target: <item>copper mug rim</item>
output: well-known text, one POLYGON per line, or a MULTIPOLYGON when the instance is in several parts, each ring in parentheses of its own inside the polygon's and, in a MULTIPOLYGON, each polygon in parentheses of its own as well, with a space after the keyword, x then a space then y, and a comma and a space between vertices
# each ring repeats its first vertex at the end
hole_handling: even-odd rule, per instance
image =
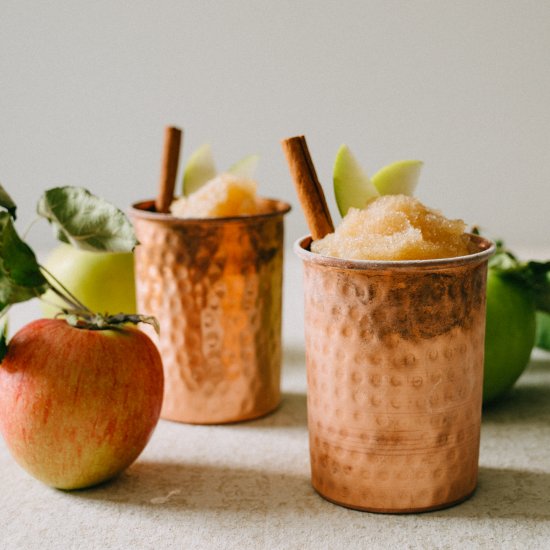
POLYGON ((258 199, 260 207, 263 211, 256 214, 250 214, 238 216, 224 217, 198 218, 183 218, 175 216, 169 213, 160 213, 155 211, 155 199, 147 199, 135 202, 131 206, 129 210, 130 217, 133 217, 153 221, 186 225, 190 224, 203 223, 213 225, 232 223, 253 223, 259 220, 286 215, 291 209, 291 205, 283 200, 262 197, 258 199))
POLYGON ((470 244, 474 251, 467 255, 448 258, 413 260, 352 260, 318 254, 310 251, 310 246, 313 239, 310 235, 301 237, 294 242, 293 249, 295 254, 304 261, 330 267, 362 271, 363 270, 383 270, 432 269, 454 267, 470 264, 482 263, 495 253, 496 247, 495 243, 483 237, 471 233, 467 233, 470 240, 470 244))

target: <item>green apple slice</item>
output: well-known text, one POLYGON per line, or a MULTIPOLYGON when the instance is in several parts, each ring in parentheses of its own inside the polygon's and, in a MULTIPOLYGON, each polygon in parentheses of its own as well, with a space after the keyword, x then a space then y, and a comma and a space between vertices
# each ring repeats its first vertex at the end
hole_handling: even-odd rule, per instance
POLYGON ((412 196, 414 192, 418 182, 423 162, 416 160, 405 160, 392 163, 379 170, 372 178, 372 182, 381 195, 398 194, 402 194, 412 196))
POLYGON ((183 195, 187 196, 199 189, 203 185, 208 181, 216 177, 217 173, 210 144, 204 144, 192 154, 187 163, 184 171, 183 182, 183 195))
POLYGON ((342 145, 339 149, 337 153, 333 171, 333 181, 335 197, 340 214, 345 216, 350 207, 363 208, 369 200, 376 197, 380 194, 368 176, 361 167, 347 145, 342 145))
POLYGON ((233 164, 228 170, 228 173, 240 178, 247 179, 253 179, 255 175, 260 158, 258 155, 250 155, 233 164))

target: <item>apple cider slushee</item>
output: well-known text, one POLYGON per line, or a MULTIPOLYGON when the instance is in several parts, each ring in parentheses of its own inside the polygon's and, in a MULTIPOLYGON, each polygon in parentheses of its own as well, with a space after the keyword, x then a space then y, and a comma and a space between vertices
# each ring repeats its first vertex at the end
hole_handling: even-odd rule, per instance
POLYGON ((313 487, 325 498, 348 507, 379 512, 415 512, 445 507, 464 500, 476 489, 481 414, 485 313, 485 288, 487 261, 494 247, 488 241, 465 233, 465 224, 459 220, 448 220, 410 196, 388 195, 373 199, 362 210, 351 208, 336 231, 312 243, 310 236, 297 242, 294 249, 304 262, 306 343, 308 386, 308 418, 313 487))
POLYGON ((159 345, 165 369, 165 394, 161 417, 184 422, 206 424, 233 422, 257 417, 272 411, 280 401, 281 321, 283 242, 283 216, 290 208, 285 202, 257 197, 255 181, 228 174, 220 174, 189 195, 175 200, 167 214, 156 213, 153 200, 139 203, 132 209, 139 245, 136 249, 136 291, 139 310, 156 316, 160 323, 159 345))

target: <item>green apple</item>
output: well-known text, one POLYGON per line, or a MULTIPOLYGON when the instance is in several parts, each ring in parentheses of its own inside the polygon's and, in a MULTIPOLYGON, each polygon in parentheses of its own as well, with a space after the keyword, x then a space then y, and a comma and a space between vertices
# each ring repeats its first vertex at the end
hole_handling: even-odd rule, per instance
POLYGON ((183 195, 187 196, 199 189, 203 185, 208 181, 214 178, 217 174, 214 160, 210 144, 204 144, 191 155, 185 167, 183 179, 183 195))
POLYGON ((535 303, 531 290, 509 277, 504 276, 489 268, 487 283, 487 307, 483 392, 483 402, 486 404, 497 399, 506 393, 512 387, 529 363, 530 356, 535 340, 535 303))
MULTIPOLYGON (((129 252, 116 253, 112 252, 96 252, 80 250, 65 244, 60 244, 50 255, 43 266, 50 272, 73 294, 85 305, 93 311, 100 313, 136 313, 133 253, 129 252)), ((63 302, 50 290, 43 297, 42 304, 43 314, 47 317, 53 317, 60 311, 58 306, 63 307, 63 302)))
POLYGON ((377 197, 379 193, 375 186, 359 164, 347 145, 342 145, 339 149, 336 156, 333 172, 333 181, 335 197, 340 214, 345 216, 350 207, 363 208, 370 199, 377 197))
POLYGON ((394 194, 402 194, 412 196, 417 185, 423 163, 417 160, 404 160, 395 162, 380 169, 372 178, 372 182, 381 195, 394 194))

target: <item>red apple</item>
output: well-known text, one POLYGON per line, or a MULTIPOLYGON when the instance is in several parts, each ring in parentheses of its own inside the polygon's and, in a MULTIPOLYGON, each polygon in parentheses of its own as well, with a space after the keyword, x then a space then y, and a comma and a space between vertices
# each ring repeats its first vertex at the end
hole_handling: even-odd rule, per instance
POLYGON ((136 459, 147 443, 158 421, 163 397, 163 375, 161 359, 156 347, 144 333, 132 326, 102 330, 77 328, 60 319, 41 319, 25 326, 10 340, 7 354, 0 365, 0 430, 13 456, 20 465, 35 477, 49 485, 63 489, 76 489, 95 485, 120 473, 136 459))

